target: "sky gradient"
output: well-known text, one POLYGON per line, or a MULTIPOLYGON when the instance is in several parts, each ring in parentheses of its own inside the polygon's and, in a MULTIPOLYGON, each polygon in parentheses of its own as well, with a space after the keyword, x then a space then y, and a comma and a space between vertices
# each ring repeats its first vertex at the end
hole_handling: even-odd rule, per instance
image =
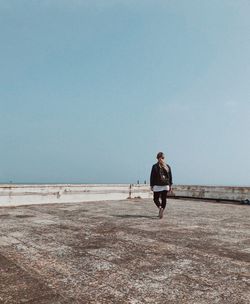
POLYGON ((158 151, 164 151, 173 172, 174 184, 236 185, 250 186, 250 17, 250 2, 246 0, 173 1, 88 0, 84 1, 44 0, 0 0, 0 129, 1 151, 0 182, 27 183, 130 183, 149 181, 150 170, 158 151))

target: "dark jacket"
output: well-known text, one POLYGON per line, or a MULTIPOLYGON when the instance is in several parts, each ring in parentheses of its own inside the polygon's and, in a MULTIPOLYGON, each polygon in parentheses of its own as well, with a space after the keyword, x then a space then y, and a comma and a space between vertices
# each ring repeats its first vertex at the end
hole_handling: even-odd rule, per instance
POLYGON ((150 178, 150 186, 153 187, 155 185, 161 186, 166 184, 170 186, 172 186, 172 174, 171 169, 169 165, 167 165, 169 169, 169 172, 166 171, 167 170, 161 169, 162 170, 164 170, 164 172, 167 176, 167 183, 164 183, 162 182, 160 174, 160 167, 158 163, 157 163, 152 166, 152 168, 150 178))

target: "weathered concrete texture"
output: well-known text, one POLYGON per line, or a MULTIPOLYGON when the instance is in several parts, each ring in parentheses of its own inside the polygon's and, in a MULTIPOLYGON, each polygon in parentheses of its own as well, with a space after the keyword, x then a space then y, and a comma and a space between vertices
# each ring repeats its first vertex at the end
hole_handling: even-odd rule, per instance
POLYGON ((198 304, 225 303, 229 304, 250 303, 250 210, 249 206, 231 205, 198 201, 169 200, 167 211, 162 220, 157 219, 157 211, 151 200, 127 200, 123 201, 89 202, 73 204, 35 205, 19 207, 0 207, 0 303, 113 303, 117 304, 122 303, 189 303, 198 304))

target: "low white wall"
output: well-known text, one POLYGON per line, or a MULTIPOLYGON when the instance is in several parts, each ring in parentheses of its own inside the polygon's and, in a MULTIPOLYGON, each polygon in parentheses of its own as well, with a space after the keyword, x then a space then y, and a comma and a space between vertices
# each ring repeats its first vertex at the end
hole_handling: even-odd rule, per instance
MULTIPOLYGON (((152 194, 149 185, 109 184, 89 184, 91 185, 81 184, 76 185, 70 184, 38 185, 16 185, 0 185, 0 206, 12 206, 34 204, 63 203, 68 203, 90 201, 115 200, 121 200, 140 197, 141 198, 148 198, 152 199, 152 194)), ((174 188, 173 197, 183 197, 213 199, 236 200, 250 199, 250 187, 227 187, 205 186, 196 186, 176 185, 174 188)))
POLYGON ((38 185, 16 185, 0 185, 0 206, 12 206, 32 204, 38 204, 61 203, 92 201, 111 200, 120 200, 139 197, 144 198, 150 198, 152 195, 149 190, 149 186, 122 184, 107 184, 103 185, 99 184, 79 184, 75 185, 71 184, 38 185))

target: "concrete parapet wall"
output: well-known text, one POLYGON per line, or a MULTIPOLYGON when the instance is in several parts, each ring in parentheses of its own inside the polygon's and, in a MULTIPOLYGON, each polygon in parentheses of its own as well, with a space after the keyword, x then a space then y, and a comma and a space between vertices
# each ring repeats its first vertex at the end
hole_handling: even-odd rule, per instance
POLYGON ((250 187, 241 187, 219 186, 210 186, 190 185, 178 185, 174 187, 174 191, 173 195, 177 197, 185 197, 205 199, 229 200, 234 200, 238 201, 248 199, 250 199, 250 187))
POLYGON ((91 201, 114 200, 120 200, 139 197, 144 198, 150 198, 152 195, 149 190, 149 186, 122 184, 76 184, 78 185, 70 184, 38 185, 16 185, 0 185, 0 206, 12 206, 34 204, 63 203, 91 201))
MULTIPOLYGON (((76 184, 78 185, 68 184, 40 185, 16 185, 0 185, 0 206, 12 206, 34 204, 63 203, 91 201, 114 200, 132 199, 138 197, 146 199, 153 197, 149 185, 111 184, 76 184)), ((177 185, 174 188, 173 197, 185 197, 207 199, 239 200, 250 199, 250 187, 229 187, 207 186, 199 186, 177 185)))

